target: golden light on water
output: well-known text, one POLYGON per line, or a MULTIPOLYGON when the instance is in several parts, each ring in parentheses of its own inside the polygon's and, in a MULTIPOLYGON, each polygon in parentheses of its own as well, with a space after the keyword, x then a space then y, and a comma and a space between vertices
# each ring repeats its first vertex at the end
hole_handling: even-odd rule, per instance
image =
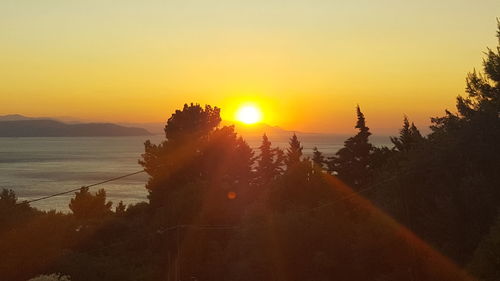
POLYGON ((262 119, 262 113, 260 109, 257 106, 253 105, 246 105, 239 108, 236 113, 236 120, 246 124, 252 124, 260 122, 262 119))

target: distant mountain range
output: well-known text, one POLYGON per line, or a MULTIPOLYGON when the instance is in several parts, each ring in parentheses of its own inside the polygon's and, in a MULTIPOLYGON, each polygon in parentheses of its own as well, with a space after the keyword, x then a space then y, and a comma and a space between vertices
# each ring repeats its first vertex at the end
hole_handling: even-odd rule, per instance
POLYGON ((110 123, 79 123, 69 124, 50 118, 34 118, 16 114, 0 116, 0 137, 65 137, 122 136, 140 136, 153 135, 144 128, 132 127, 128 127, 110 123))
POLYGON ((301 134, 315 134, 313 133, 308 133, 292 131, 286 130, 282 128, 277 126, 273 126, 263 123, 258 123, 249 125, 247 124, 236 122, 223 121, 221 125, 232 125, 235 127, 235 131, 239 134, 245 137, 262 137, 263 134, 265 134, 269 137, 277 137, 287 135, 285 136, 290 136, 294 133, 301 134))
POLYGON ((0 121, 12 121, 31 120, 44 120, 48 119, 53 120, 53 118, 47 118, 29 117, 18 114, 8 114, 10 115, 6 115, 0 116, 0 121))

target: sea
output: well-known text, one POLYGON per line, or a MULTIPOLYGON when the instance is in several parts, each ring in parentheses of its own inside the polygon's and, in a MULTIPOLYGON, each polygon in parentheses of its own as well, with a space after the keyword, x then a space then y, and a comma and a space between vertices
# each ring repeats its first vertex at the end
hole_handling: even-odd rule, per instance
MULTIPOLYGON (((152 136, 132 137, 42 137, 0 138, 0 188, 11 189, 15 191, 19 201, 30 200, 74 189, 138 171, 142 169, 138 162, 144 150, 144 142, 149 139, 154 143, 159 143, 165 138, 161 134, 152 136)), ((147 174, 143 173, 107 183, 91 188, 91 192, 101 188, 106 189, 108 201, 112 201, 116 206, 120 200, 127 204, 133 204, 147 200, 147 192, 144 186, 148 178, 147 174)), ((316 134, 298 134, 306 156, 311 155, 315 146, 327 156, 331 156, 343 146, 343 142, 349 136, 316 134)), ((31 203, 33 207, 43 210, 69 211, 68 205, 74 194, 70 193, 31 203)), ((286 148, 289 136, 271 136, 270 139, 274 146, 286 148)), ((371 142, 375 145, 379 146, 391 144, 388 136, 372 136, 371 142)), ((244 138, 254 150, 259 146, 261 141, 260 137, 250 137, 244 138)))

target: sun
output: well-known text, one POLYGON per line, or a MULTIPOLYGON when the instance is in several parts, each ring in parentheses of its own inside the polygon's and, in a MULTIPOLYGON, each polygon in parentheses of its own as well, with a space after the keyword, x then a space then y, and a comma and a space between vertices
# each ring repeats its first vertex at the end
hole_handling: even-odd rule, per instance
POLYGON ((247 124, 254 124, 261 121, 262 119, 262 114, 259 108, 255 106, 251 105, 247 105, 239 108, 236 113, 236 119, 241 122, 247 124))

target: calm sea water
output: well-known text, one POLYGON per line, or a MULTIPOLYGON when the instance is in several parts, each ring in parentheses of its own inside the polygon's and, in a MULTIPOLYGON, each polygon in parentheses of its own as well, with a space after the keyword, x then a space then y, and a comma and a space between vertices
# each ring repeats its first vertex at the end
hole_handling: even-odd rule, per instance
MULTIPOLYGON (((151 137, 84 137, 62 138, 58 137, 44 138, 0 138, 0 188, 14 189, 20 200, 28 200, 72 189, 129 173, 141 170, 138 160, 143 150, 143 144, 146 138, 157 144, 164 136, 153 136, 151 137)), ((144 186, 147 179, 147 174, 140 174, 92 188, 92 192, 102 187, 107 191, 108 199, 117 204, 120 200, 127 204, 137 203, 146 200, 147 193, 144 186)), ((346 137, 340 136, 310 135, 298 135, 304 146, 304 154, 311 155, 314 145, 327 155, 333 155, 342 145, 346 137)), ((55 209, 61 211, 68 211, 68 204, 70 199, 75 194, 68 194, 32 203, 32 206, 45 210, 55 209)), ((288 136, 271 137, 274 146, 286 147, 288 136)), ((388 137, 373 137, 371 142, 377 145, 388 145, 388 137)), ((258 147, 260 143, 260 138, 254 137, 246 137, 247 142, 254 148, 258 147)))

